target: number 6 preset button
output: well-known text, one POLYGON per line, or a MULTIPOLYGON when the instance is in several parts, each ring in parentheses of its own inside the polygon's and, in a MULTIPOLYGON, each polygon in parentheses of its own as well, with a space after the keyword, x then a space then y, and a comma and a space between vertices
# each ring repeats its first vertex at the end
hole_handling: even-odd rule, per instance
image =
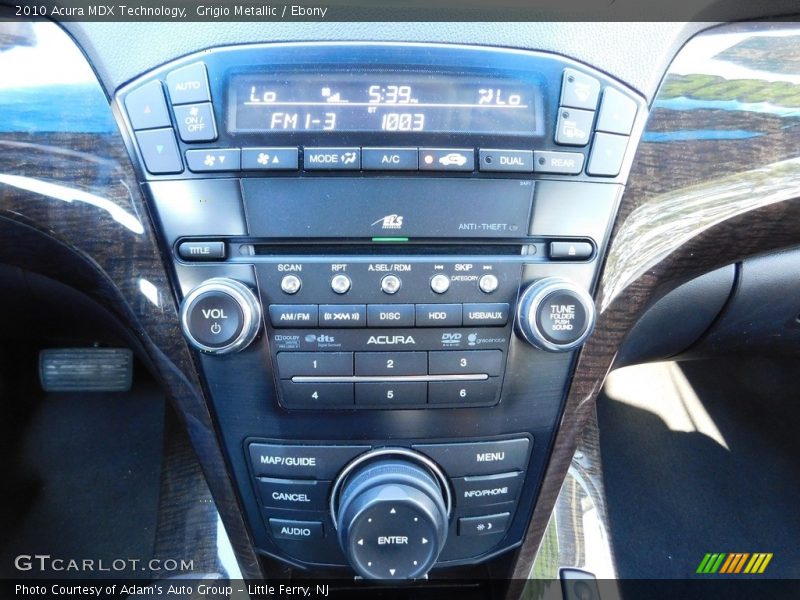
POLYGON ((355 352, 355 376, 386 376, 427 375, 427 352, 355 352))
POLYGON ((286 379, 298 376, 353 376, 353 352, 278 352, 277 358, 279 378, 286 379))

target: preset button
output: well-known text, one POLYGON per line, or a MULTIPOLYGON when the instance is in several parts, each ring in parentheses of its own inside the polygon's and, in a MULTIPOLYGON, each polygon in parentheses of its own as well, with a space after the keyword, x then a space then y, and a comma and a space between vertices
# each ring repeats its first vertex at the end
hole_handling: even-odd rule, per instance
POLYGON ((486 374, 492 376, 499 376, 502 370, 503 362, 503 352, 499 350, 447 350, 429 352, 429 371, 430 375, 474 374, 486 374))
POLYGON ((427 375, 427 353, 423 352, 355 352, 355 374, 365 376, 391 376, 414 375, 427 375))
POLYGON ((353 352, 278 352, 277 357, 278 370, 280 378, 288 379, 297 376, 353 376, 353 352))

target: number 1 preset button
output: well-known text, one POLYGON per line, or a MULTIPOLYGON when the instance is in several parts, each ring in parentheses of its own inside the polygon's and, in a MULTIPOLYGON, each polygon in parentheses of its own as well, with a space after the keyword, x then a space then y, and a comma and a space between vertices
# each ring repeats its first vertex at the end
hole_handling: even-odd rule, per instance
POLYGON ((353 376, 353 352, 278 352, 277 357, 279 378, 286 379, 297 376, 353 376))

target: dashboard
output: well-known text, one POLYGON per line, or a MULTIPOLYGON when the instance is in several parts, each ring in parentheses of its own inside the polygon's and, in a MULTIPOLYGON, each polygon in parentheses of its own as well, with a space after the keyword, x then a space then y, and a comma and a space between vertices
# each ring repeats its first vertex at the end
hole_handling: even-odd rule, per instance
MULTIPOLYGON (((791 23, 705 24, 456 23, 296 25, 191 23, 181 27, 157 24, 38 23, 33 38, 11 50, 56 65, 43 71, 37 95, 27 89, 26 108, 0 122, 8 164, 0 178, 0 249, 4 260, 60 279, 94 296, 125 324, 158 375, 191 438, 244 577, 258 579, 270 572, 388 581, 445 579, 455 573, 504 581, 526 579, 597 394, 630 329, 654 303, 691 278, 757 254, 790 246, 798 240, 795 115, 782 115, 787 127, 776 129, 755 111, 687 101, 686 89, 723 75, 731 63, 768 86, 781 79, 756 70, 736 44, 768 56, 800 34, 791 23), (736 126, 759 135, 730 136, 729 110, 741 110, 736 126), (708 131, 716 131, 720 162, 708 162, 708 131), (125 36, 142 46, 133 56, 118 44, 125 36), (51 94, 66 95, 71 104, 49 109, 51 94), (53 168, 43 177, 35 166, 45 161, 53 168), (730 47, 723 66, 713 53, 730 47)), ((13 106, 9 94, 25 94, 10 84, 0 91, 0 106, 13 106)))

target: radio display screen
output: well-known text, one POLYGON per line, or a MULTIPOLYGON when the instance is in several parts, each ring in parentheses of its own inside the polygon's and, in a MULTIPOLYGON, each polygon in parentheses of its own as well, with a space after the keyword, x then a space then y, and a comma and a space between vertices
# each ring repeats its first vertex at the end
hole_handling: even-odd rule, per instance
POLYGON ((529 81, 471 74, 412 72, 355 73, 331 71, 233 75, 230 80, 228 129, 232 133, 352 132, 380 133, 407 132, 454 134, 482 134, 531 137, 542 135, 543 125, 541 111, 542 91, 529 81))

